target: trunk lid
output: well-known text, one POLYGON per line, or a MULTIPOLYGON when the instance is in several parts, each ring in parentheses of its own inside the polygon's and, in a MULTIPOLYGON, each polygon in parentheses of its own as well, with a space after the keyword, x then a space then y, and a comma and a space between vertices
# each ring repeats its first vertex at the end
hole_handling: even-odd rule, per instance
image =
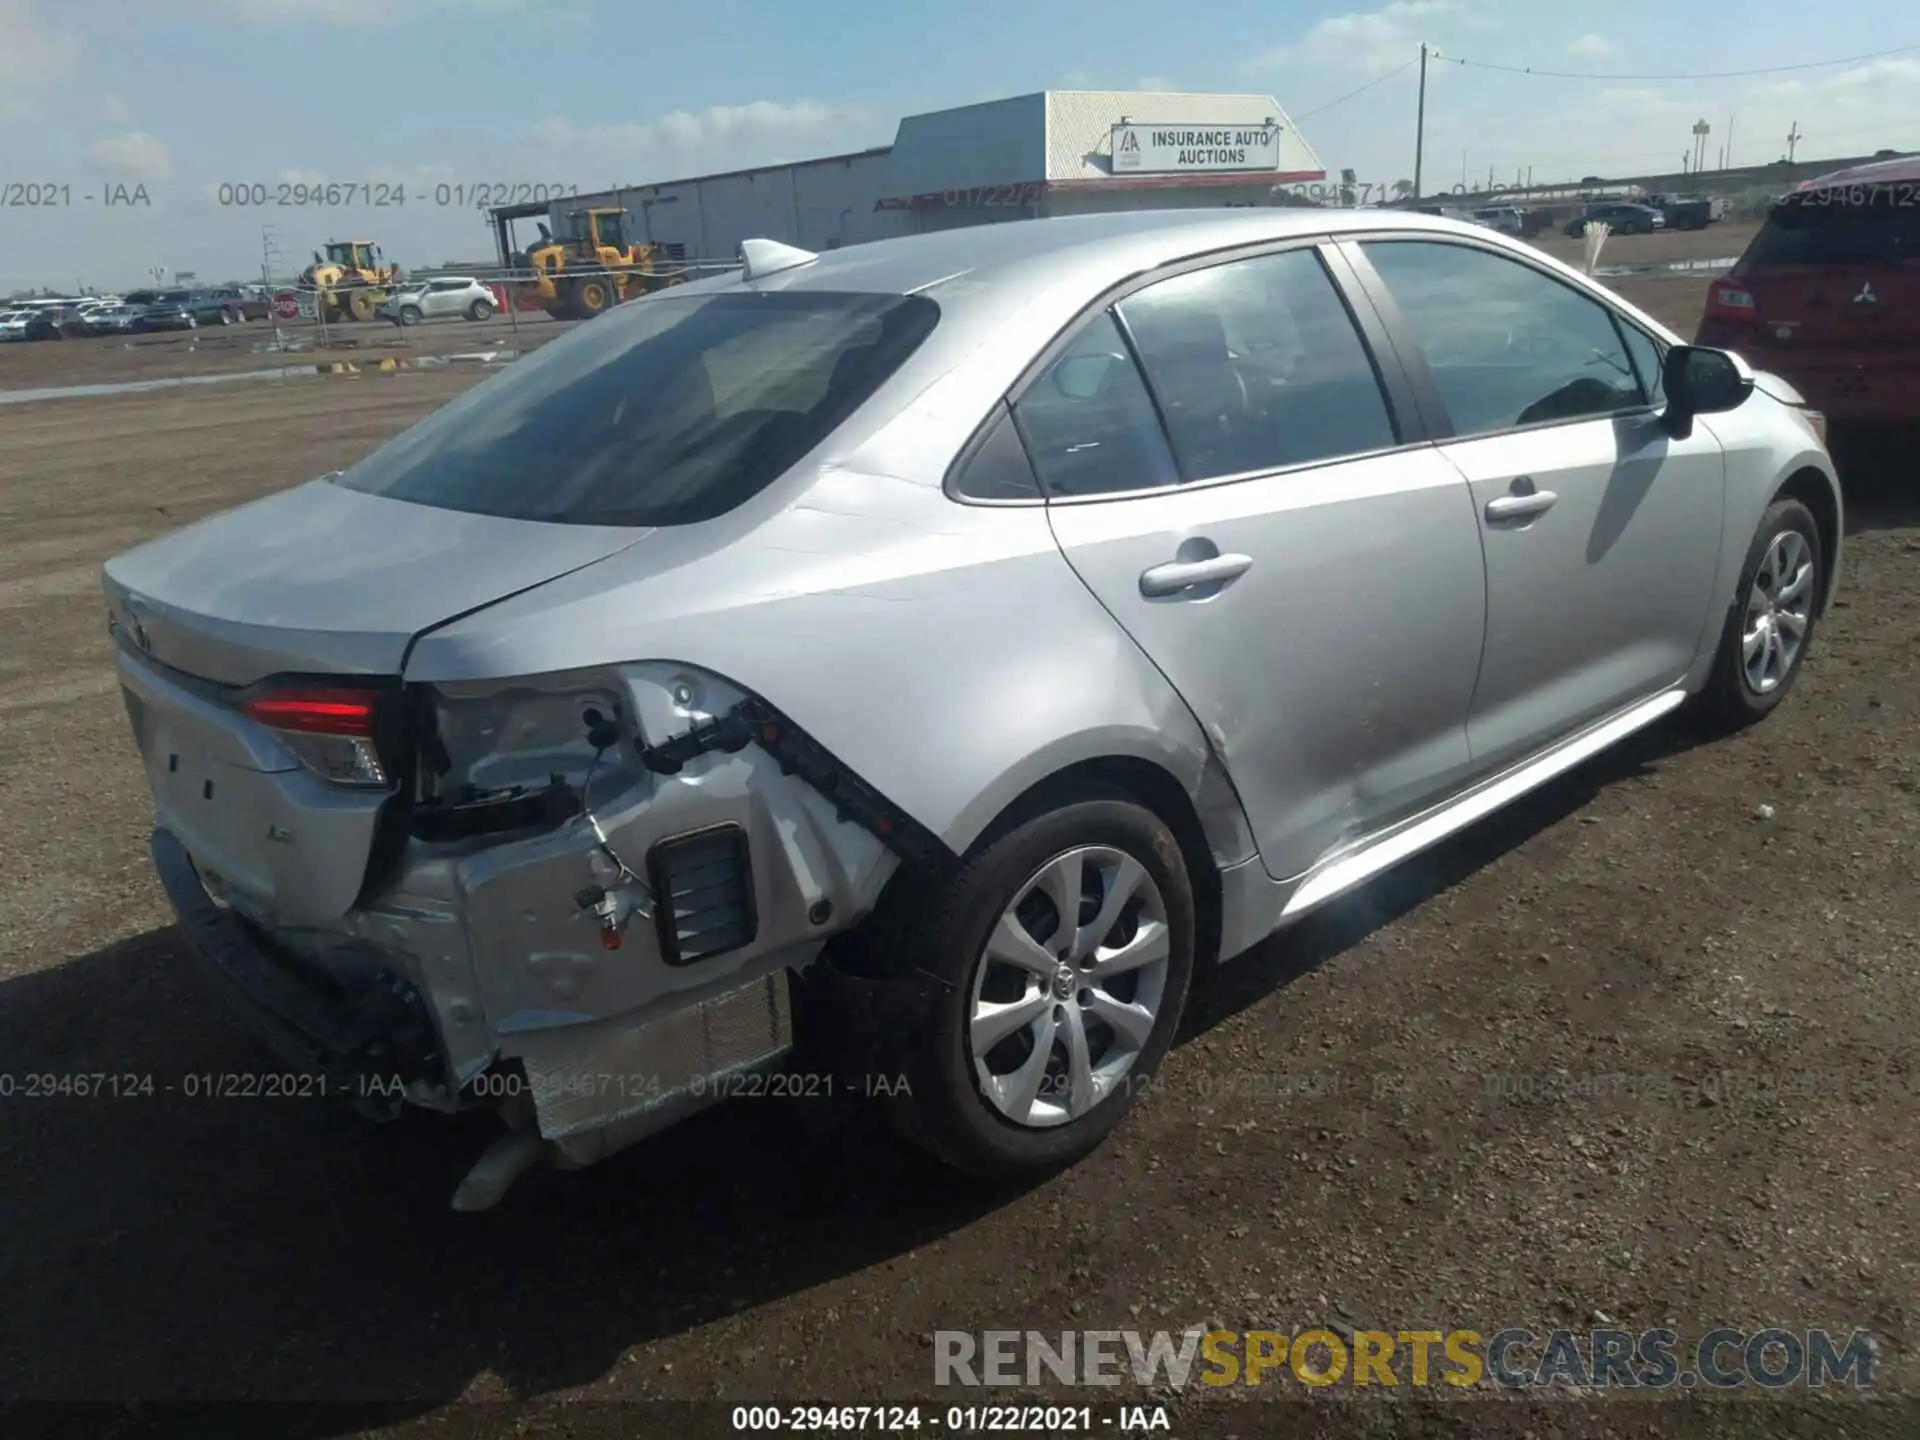
MULTIPOLYGON (((241 712, 241 690, 273 677, 324 677, 344 686, 366 684, 395 696, 406 651, 420 633, 628 548, 648 530, 534 523, 450 511, 359 493, 318 480, 201 522, 114 558, 106 567, 105 587, 119 646, 119 678, 160 824, 183 843, 212 894, 270 926, 323 925, 350 910, 363 885, 389 788, 334 784, 306 766, 276 731, 241 712)), ((391 776, 406 758, 382 752, 391 776)))
POLYGON ((609 556, 645 537, 646 529, 531 522, 442 509, 363 493, 318 480, 225 512, 117 556, 104 567, 110 610, 143 652, 173 670, 222 685, 245 686, 275 674, 398 675, 412 640, 427 629, 609 556))

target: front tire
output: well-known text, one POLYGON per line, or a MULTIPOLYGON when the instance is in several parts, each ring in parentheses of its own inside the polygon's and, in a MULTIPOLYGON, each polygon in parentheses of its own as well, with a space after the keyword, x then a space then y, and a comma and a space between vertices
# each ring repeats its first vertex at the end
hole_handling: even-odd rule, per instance
POLYGON ((950 1164, 979 1176, 1045 1171, 1076 1160, 1096 1149, 1124 1116, 1135 1094, 1149 1087, 1178 1027, 1192 973, 1195 930, 1193 889, 1179 844, 1163 821, 1128 797, 1102 788, 1012 826, 968 859, 888 941, 897 954, 911 957, 943 984, 920 1033, 907 1039, 901 1058, 909 1091, 891 1117, 904 1134, 950 1164), (1071 927, 1062 929, 1063 906, 1072 907, 1071 927))
POLYGON ((1806 506, 1794 498, 1781 498, 1767 509, 1753 538, 1728 615, 1709 682, 1696 701, 1697 715, 1712 728, 1730 732, 1761 720, 1783 701, 1800 673, 1817 621, 1818 602, 1825 589, 1825 564, 1817 524, 1806 506))
POLYGON ((400 323, 404 326, 410 326, 420 323, 424 317, 419 307, 411 305, 401 306, 399 313, 400 323))

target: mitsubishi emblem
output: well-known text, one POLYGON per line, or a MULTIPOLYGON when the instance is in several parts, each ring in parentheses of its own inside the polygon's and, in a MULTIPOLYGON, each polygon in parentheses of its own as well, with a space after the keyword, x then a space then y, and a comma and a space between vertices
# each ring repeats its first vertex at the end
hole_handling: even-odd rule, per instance
POLYGON ((1853 304, 1877 304, 1877 297, 1869 281, 1864 283, 1861 289, 1853 298, 1853 304))

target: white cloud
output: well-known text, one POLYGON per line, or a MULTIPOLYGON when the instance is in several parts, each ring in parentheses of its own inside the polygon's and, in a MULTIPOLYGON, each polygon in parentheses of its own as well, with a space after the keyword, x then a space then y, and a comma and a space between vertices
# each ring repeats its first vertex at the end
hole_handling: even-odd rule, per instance
POLYGON ((108 95, 101 98, 96 106, 100 118, 115 124, 130 124, 133 119, 131 108, 120 97, 108 95))
POLYGON ((1159 75, 1145 76, 1136 81, 1135 89, 1143 92, 1166 93, 1177 93, 1179 88, 1170 78, 1159 75))
POLYGON ((172 172, 171 157, 167 146, 155 136, 145 132, 131 132, 98 140, 89 148, 89 156, 94 164, 117 178, 132 181, 165 180, 172 172))
POLYGON ((1732 119, 1732 163, 1744 167, 1773 161, 1785 156, 1790 127, 1798 133, 1797 158, 1841 158, 1871 154, 1878 149, 1920 150, 1920 114, 1911 99, 1920 89, 1920 59, 1896 56, 1824 75, 1816 73, 1746 85, 1682 86, 1610 85, 1591 90, 1578 87, 1529 126, 1525 145, 1503 144, 1503 155, 1485 154, 1478 164, 1497 159, 1508 173, 1513 164, 1534 164, 1538 180, 1576 178, 1587 173, 1620 176, 1677 170, 1693 142, 1692 125, 1703 118, 1710 124, 1703 155, 1709 168, 1720 164, 1732 119))
POLYGON ((791 103, 765 101, 715 106, 698 112, 674 111, 648 121, 580 124, 559 115, 537 123, 528 136, 543 161, 577 173, 583 165, 629 166, 640 160, 663 179, 669 171, 722 169, 808 158, 823 147, 871 143, 875 128, 872 116, 860 108, 802 99, 791 103))
POLYGON ((1348 72, 1382 72, 1416 57, 1420 43, 1434 39, 1433 28, 1440 24, 1481 27, 1489 23, 1488 17, 1465 0, 1393 0, 1378 9, 1343 13, 1320 20, 1297 42, 1267 51, 1250 62, 1250 68, 1261 69, 1295 66, 1305 69, 1336 69, 1348 72))
POLYGON ((327 176, 322 172, 297 168, 282 168, 276 177, 278 183, 290 185, 303 185, 309 187, 327 184, 327 176))
POLYGON ((1614 42, 1596 33, 1587 33, 1570 43, 1567 48, 1569 54, 1580 58, 1597 60, 1613 58, 1620 54, 1620 47, 1614 42))
POLYGON ((0 117, 34 114, 36 96, 68 76, 76 67, 82 50, 77 36, 55 27, 39 0, 0 0, 0 117))

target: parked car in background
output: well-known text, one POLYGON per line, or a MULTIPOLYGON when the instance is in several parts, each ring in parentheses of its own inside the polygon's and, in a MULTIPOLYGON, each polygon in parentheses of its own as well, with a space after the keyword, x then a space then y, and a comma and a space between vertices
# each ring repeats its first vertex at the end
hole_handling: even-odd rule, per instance
POLYGON ((1658 211, 1665 223, 1665 228, 1675 230, 1703 230, 1713 222, 1712 203, 1705 197, 1666 195, 1655 195, 1648 198, 1647 205, 1658 211))
POLYGON ((197 325, 230 325, 263 318, 268 314, 268 303, 250 298, 240 287, 218 287, 194 291, 186 304, 197 325))
POLYGON ((106 335, 131 333, 135 327, 135 323, 142 312, 140 307, 122 303, 98 305, 89 310, 81 320, 85 331, 88 335, 106 335))
POLYGON ((1686 706, 1709 728, 1754 724, 1790 694, 1833 591, 1846 527, 1835 469, 1791 388, 1723 351, 1689 347, 1644 311, 1517 239, 1403 212, 1260 209, 1087 215, 892 239, 820 254, 748 239, 741 271, 610 307, 340 471, 207 519, 109 560, 103 584, 131 729, 155 802, 151 855, 189 943, 285 1052, 376 1113, 498 1105, 506 1127, 454 1200, 479 1209, 541 1155, 587 1164, 803 1054, 828 1074, 899 1077, 885 1097, 903 1133, 971 1172, 1043 1172, 1093 1150, 1150 1084, 1179 1027, 1191 977, 1686 706))
POLYGON ((492 289, 475 278, 466 276, 442 276, 426 280, 412 280, 380 306, 380 313, 402 325, 410 325, 432 318, 459 317, 478 322, 489 318, 498 306, 498 300, 492 289))
POLYGON ((58 311, 43 307, 39 308, 18 308, 0 314, 0 341, 13 342, 55 340, 64 338, 58 311))
POLYGON ((1698 334, 1699 343, 1729 348, 1788 379, 1834 422, 1874 425, 1920 424, 1920 155, 1848 169, 1817 178, 1777 201, 1731 271, 1711 284, 1698 334))
POLYGON ((1524 233, 1524 220, 1520 209, 1508 206, 1497 206, 1475 210, 1472 217, 1474 222, 1503 234, 1519 236, 1524 233))
POLYGON ((191 307, 192 292, 183 290, 156 292, 152 299, 139 306, 139 311, 132 328, 140 332, 191 330, 198 326, 191 307))
POLYGON ((1588 224, 1601 220, 1608 225, 1610 234, 1619 235, 1649 234, 1665 228, 1665 219, 1659 210, 1647 205, 1627 202, 1609 202, 1588 207, 1575 216, 1565 227, 1565 234, 1576 238, 1583 235, 1588 224))

